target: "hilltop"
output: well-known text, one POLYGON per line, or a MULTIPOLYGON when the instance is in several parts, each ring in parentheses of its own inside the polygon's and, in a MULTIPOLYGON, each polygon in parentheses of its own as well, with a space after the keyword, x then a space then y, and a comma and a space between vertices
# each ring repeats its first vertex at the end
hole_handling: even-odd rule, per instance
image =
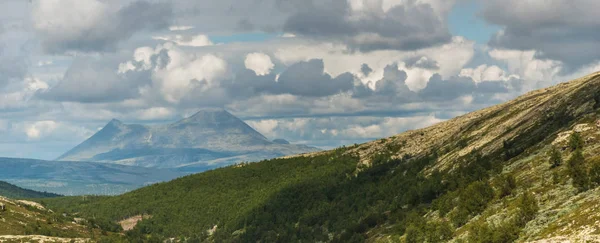
POLYGON ((350 147, 227 167, 143 188, 120 196, 88 198, 84 203, 80 197, 49 199, 48 204, 74 213, 96 216, 115 222, 138 215, 148 215, 125 235, 131 239, 149 237, 194 239, 218 242, 244 242, 251 241, 274 242, 433 242, 594 241, 600 240, 600 232, 598 207, 600 200, 600 72, 582 78, 525 94, 512 101, 467 114, 427 128, 407 132, 388 138, 350 147))
POLYGON ((161 125, 153 125, 125 124, 118 120, 112 120, 103 128, 87 140, 61 156, 56 160, 79 161, 88 161, 161 168, 177 168, 182 171, 191 172, 196 172, 244 161, 253 161, 295 154, 318 151, 318 149, 308 146, 285 143, 281 140, 271 141, 241 120, 225 110, 221 109, 204 109, 191 116, 171 124, 161 125))
POLYGON ((10 184, 6 182, 0 181, 0 196, 14 198, 43 198, 56 197, 60 196, 60 195, 52 193, 43 192, 39 192, 27 189, 21 188, 17 186, 10 184))

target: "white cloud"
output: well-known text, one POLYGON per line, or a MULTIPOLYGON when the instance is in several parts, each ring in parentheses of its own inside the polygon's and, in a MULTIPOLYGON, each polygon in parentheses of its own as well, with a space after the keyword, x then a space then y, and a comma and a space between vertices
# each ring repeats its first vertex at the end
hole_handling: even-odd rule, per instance
POLYGON ((458 75, 467 63, 471 61, 475 53, 475 47, 474 42, 461 37, 454 37, 451 43, 435 47, 414 51, 397 51, 393 50, 364 52, 354 52, 349 50, 347 46, 338 44, 326 43, 317 43, 290 45, 281 46, 274 53, 274 57, 285 65, 291 65, 300 61, 305 61, 316 58, 323 59, 325 66, 325 72, 333 76, 337 76, 345 72, 349 72, 359 77, 364 84, 372 82, 372 85, 383 78, 383 69, 387 66, 394 63, 402 63, 411 58, 419 57, 417 58, 425 57, 429 60, 437 62, 439 66, 438 70, 433 71, 416 68, 410 69, 400 64, 403 70, 407 72, 409 79, 407 82, 412 90, 417 90, 424 87, 429 79, 433 74, 438 73, 444 78, 458 75), (367 64, 374 70, 367 76, 363 75, 361 70, 362 64, 367 64))
MULTIPOLYGON (((140 91, 141 95, 154 96, 154 92, 158 91, 166 101, 172 104, 178 104, 180 100, 193 91, 205 91, 219 86, 219 80, 225 77, 229 73, 227 61, 213 54, 205 54, 199 55, 185 51, 174 45, 168 43, 163 45, 159 45, 154 49, 147 47, 141 47, 136 49, 133 56, 134 60, 119 64, 118 73, 123 74, 130 70, 139 71, 151 71, 152 83, 152 87, 143 87, 140 91), (167 56, 160 56, 160 52, 165 52, 167 56)), ((156 97, 145 97, 153 99, 156 97)))
POLYGON ((246 57, 244 63, 246 68, 255 72, 257 75, 262 76, 270 74, 271 70, 275 67, 269 56, 263 53, 257 52, 253 52, 255 53, 249 53, 246 57))
POLYGON ((489 51, 490 56, 495 59, 506 63, 509 73, 518 75, 520 77, 525 81, 525 90, 529 90, 539 88, 541 84, 540 83, 552 84, 557 78, 563 68, 563 62, 547 59, 543 60, 536 58, 536 51, 524 51, 500 49, 494 49, 489 51))
POLYGON ((274 130, 278 125, 278 124, 277 120, 270 119, 268 120, 252 121, 248 121, 248 125, 249 124, 255 129, 262 134, 268 137, 276 137, 274 130))
POLYGON ((39 121, 32 124, 27 127, 25 132, 28 138, 29 139, 33 140, 37 140, 41 138, 42 136, 46 136, 49 133, 53 132, 58 126, 58 124, 54 121, 39 121))
POLYGON ((194 28, 194 26, 170 26, 169 29, 171 31, 180 31, 189 30, 194 28))
POLYGON ((213 43, 209 38, 208 36, 199 34, 201 35, 189 36, 180 35, 166 36, 159 36, 153 37, 153 39, 167 41, 175 43, 178 45, 183 46, 189 46, 196 47, 209 46, 213 45, 213 43))
POLYGON ((466 68, 460 71, 460 76, 467 77, 471 78, 477 83, 484 81, 507 81, 511 78, 519 78, 518 75, 508 75, 506 71, 495 65, 490 66, 483 64, 475 68, 466 68))
POLYGON ((156 120, 167 119, 171 118, 176 114, 174 109, 173 108, 161 107, 150 107, 152 108, 143 109, 137 112, 136 111, 136 116, 138 119, 145 120, 156 120))

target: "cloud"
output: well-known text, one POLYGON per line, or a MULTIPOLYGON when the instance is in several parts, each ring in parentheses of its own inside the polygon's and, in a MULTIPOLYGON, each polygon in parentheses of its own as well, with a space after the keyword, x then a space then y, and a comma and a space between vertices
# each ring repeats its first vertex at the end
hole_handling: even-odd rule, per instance
POLYGON ((208 46, 213 45, 213 43, 209 38, 208 36, 204 35, 196 35, 192 36, 180 35, 174 35, 172 36, 159 36, 153 37, 153 39, 167 41, 175 43, 178 45, 183 46, 188 46, 197 47, 208 46))
POLYGON ((408 75, 407 83, 411 89, 420 89, 424 87, 429 79, 434 73, 438 73, 446 78, 456 75, 471 61, 475 53, 474 42, 465 39, 461 37, 454 37, 451 43, 446 44, 416 51, 384 50, 368 52, 354 52, 346 46, 342 44, 336 44, 328 42, 320 43, 294 43, 278 47, 274 53, 274 58, 288 66, 300 61, 307 61, 311 59, 322 59, 325 65, 325 72, 333 76, 337 76, 346 72, 350 72, 360 78, 363 83, 375 82, 383 77, 385 67, 393 63, 398 63, 399 66, 403 66, 404 61, 410 63, 411 59, 425 57, 429 60, 434 61, 441 67, 437 70, 432 70, 415 67, 405 68, 408 75), (366 63, 373 71, 367 76, 362 75, 361 66, 366 63))
POLYGON ((548 59, 541 59, 536 56, 538 56, 537 51, 525 51, 501 49, 493 49, 489 51, 489 55, 494 59, 505 63, 508 68, 508 72, 513 74, 524 80, 525 89, 530 90, 540 88, 545 85, 553 84, 559 81, 566 81, 564 80, 560 80, 560 73, 564 70, 564 65, 562 62, 548 59))
POLYGON ((123 100, 139 96, 138 87, 150 82, 144 77, 137 76, 135 80, 132 73, 128 80, 123 76, 118 75, 114 66, 89 58, 79 58, 74 61, 72 65, 66 72, 63 78, 55 85, 48 89, 38 93, 36 97, 46 100, 89 103, 104 102, 119 102, 123 100))
POLYGON ((257 52, 253 53, 249 53, 246 57, 244 61, 244 64, 247 69, 254 71, 257 75, 262 76, 266 75, 270 73, 274 66, 274 65, 269 56, 263 53, 260 53, 257 52))
POLYGON ((490 40, 490 45, 494 48, 527 51, 534 50, 540 59, 546 58, 563 62, 566 67, 565 71, 572 71, 592 62, 600 60, 600 49, 596 47, 600 44, 600 33, 596 30, 600 29, 600 19, 597 15, 597 10, 600 6, 600 2, 595 0, 560 0, 546 1, 493 0, 485 2, 485 8, 482 15, 487 22, 504 27, 490 40))
POLYGON ((53 121, 38 121, 28 126, 25 131, 28 138, 31 139, 35 140, 40 139, 41 136, 51 132, 55 130, 57 127, 57 123, 53 121))
POLYGON ((121 8, 117 9, 105 2, 97 0, 35 0, 32 12, 33 26, 41 39, 44 49, 50 53, 79 52, 98 52, 114 50, 118 43, 131 37, 134 33, 149 29, 160 29, 168 27, 172 16, 171 5, 163 3, 152 3, 144 1, 137 1, 121 8))
POLYGON ((322 145, 329 147, 339 146, 346 144, 358 143, 379 138, 391 136, 410 129, 415 129, 425 127, 434 124, 443 120, 431 115, 423 115, 425 116, 403 117, 352 116, 345 116, 314 118, 315 117, 271 119, 251 120, 245 121, 251 126, 270 138, 283 138, 295 142, 302 142, 309 141, 314 144, 322 145))
POLYGON ((434 75, 429 81, 427 85, 424 89, 419 92, 420 97, 426 100, 435 101, 453 100, 465 95, 468 95, 474 92, 477 86, 472 79, 464 77, 459 77, 449 80, 443 80, 440 75, 434 75))
POLYGON ((392 97, 396 102, 406 102, 415 100, 414 92, 411 91, 407 85, 406 82, 408 76, 406 72, 399 69, 397 63, 392 65, 388 65, 384 70, 384 77, 380 80, 376 82, 374 92, 375 95, 392 97))
POLYGON ((324 72, 324 64, 322 60, 316 59, 305 62, 300 62, 293 65, 280 75, 278 81, 274 87, 274 92, 282 94, 285 93, 296 95, 313 97, 326 96, 342 92, 347 91, 353 88, 354 80, 354 76, 349 73, 342 74, 334 78, 324 72))
POLYGON ((389 49, 398 50, 416 50, 451 42, 451 36, 444 21, 445 17, 438 15, 430 3, 423 1, 407 1, 391 4, 387 1, 359 1, 332 0, 324 2, 307 1, 299 11, 291 16, 286 22, 283 28, 284 32, 312 38, 342 41, 353 49, 364 51, 385 50, 389 49))
POLYGON ((25 61, 22 57, 16 57, 6 56, 2 55, 2 48, 0 45, 0 89, 9 84, 15 82, 20 81, 24 78, 28 71, 28 66, 25 61))
POLYGON ((519 77, 514 75, 508 75, 506 71, 495 65, 489 66, 485 64, 481 64, 475 68, 466 68, 460 71, 459 76, 468 77, 472 78, 477 83, 487 80, 502 80, 506 81, 513 77, 519 77))
POLYGON ((360 69, 363 76, 367 76, 374 70, 370 68, 368 64, 365 63, 361 65, 361 69, 360 69))
POLYGON ((170 26, 169 29, 171 31, 182 31, 189 30, 194 28, 194 26, 170 26))
POLYGON ((441 68, 437 62, 437 61, 430 59, 425 56, 421 56, 423 57, 417 57, 409 58, 406 62, 406 66, 409 68, 413 68, 413 67, 417 68, 433 70, 437 70, 441 68))

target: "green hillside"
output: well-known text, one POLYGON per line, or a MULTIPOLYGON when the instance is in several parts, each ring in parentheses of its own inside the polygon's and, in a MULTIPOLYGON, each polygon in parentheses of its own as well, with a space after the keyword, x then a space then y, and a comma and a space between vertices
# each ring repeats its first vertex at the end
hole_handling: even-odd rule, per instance
POLYGON ((506 103, 464 115, 430 127, 359 145, 306 155, 227 167, 154 185, 116 197, 67 197, 44 200, 54 210, 76 213, 105 222, 108 230, 118 221, 139 215, 143 220, 124 236, 130 241, 174 238, 181 241, 240 242, 501 242, 572 239, 576 241, 600 240, 599 212, 600 196, 600 124, 600 77, 599 73, 553 87, 532 92, 506 103))
POLYGON ((43 192, 39 192, 27 189, 21 188, 17 186, 10 184, 6 182, 0 181, 0 196, 19 199, 24 198, 44 198, 57 197, 61 195, 51 193, 43 192))
POLYGON ((9 199, 10 198, 0 197, 0 242, 89 242, 90 238, 98 239, 102 234, 105 238, 111 235, 107 232, 103 233, 96 225, 95 220, 86 220, 73 215, 58 213, 51 210, 38 203, 30 201, 9 199))

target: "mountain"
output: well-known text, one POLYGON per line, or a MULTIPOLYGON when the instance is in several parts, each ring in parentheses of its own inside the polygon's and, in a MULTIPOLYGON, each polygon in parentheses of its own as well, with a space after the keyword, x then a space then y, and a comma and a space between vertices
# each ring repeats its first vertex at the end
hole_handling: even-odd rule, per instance
POLYGON ((14 198, 42 198, 57 197, 61 195, 51 193, 43 192, 39 192, 27 189, 21 188, 17 186, 10 184, 6 182, 0 181, 0 196, 14 198))
POLYGON ((202 171, 224 165, 245 161, 255 161, 288 155, 317 151, 317 149, 308 146, 283 143, 279 140, 271 141, 238 118, 223 109, 204 109, 192 116, 171 124, 150 126, 131 124, 125 124, 117 120, 112 120, 104 128, 82 143, 58 158, 57 160, 82 161, 89 161, 162 168, 178 168, 183 171, 202 171))
MULTIPOLYGON (((66 195, 87 195, 91 194, 106 195, 114 195, 122 193, 154 183, 170 180, 185 175, 181 173, 164 169, 160 169, 99 163, 79 162, 48 161, 28 159, 6 158, 0 158, 0 181, 4 181, 18 186, 40 191, 44 191, 66 195)), ((3 195, 2 190, 3 186, 0 183, 0 195, 3 195)), ((22 197, 17 195, 7 195, 10 197, 22 197)))
POLYGON ((139 222, 125 237, 131 241, 146 237, 166 238, 185 237, 191 241, 224 242, 512 242, 596 242, 600 241, 600 154, 600 72, 582 78, 525 94, 509 102, 477 111, 422 129, 410 131, 388 138, 339 149, 226 167, 177 179, 170 182, 152 185, 120 196, 90 198, 84 203, 77 197, 48 199, 47 203, 58 209, 113 221, 117 221, 137 215, 146 215, 147 219, 139 222))

